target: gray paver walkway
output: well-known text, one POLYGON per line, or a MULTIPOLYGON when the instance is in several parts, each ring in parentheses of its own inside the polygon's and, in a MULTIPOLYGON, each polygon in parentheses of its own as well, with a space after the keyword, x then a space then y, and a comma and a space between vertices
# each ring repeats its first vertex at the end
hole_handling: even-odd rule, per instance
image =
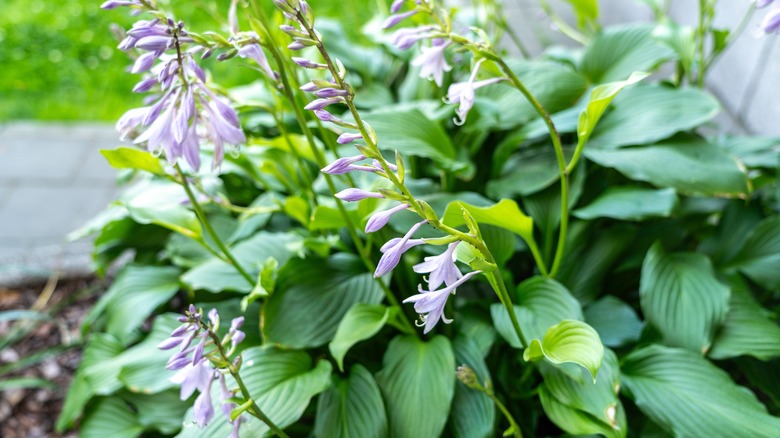
POLYGON ((90 271, 90 241, 67 242, 65 236, 82 225, 107 205, 119 193, 115 181, 116 172, 102 159, 98 149, 116 147, 118 140, 112 125, 95 123, 59 124, 32 122, 9 122, 0 126, 0 286, 9 286, 32 277, 47 277, 56 271, 64 275, 79 275, 90 271))

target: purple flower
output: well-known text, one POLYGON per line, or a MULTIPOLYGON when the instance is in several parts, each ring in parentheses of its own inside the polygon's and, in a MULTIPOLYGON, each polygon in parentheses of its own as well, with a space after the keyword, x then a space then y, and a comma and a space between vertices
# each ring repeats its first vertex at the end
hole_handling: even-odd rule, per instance
POLYGON ((307 92, 313 92, 319 89, 319 87, 313 82, 311 81, 298 88, 301 90, 307 92))
POLYGON ((390 248, 383 254, 378 263, 374 275, 376 279, 392 271, 399 263, 402 255, 411 247, 406 244, 421 226, 428 222, 424 220, 417 223, 399 240, 397 244, 390 248))
POLYGON ((140 2, 136 0, 128 1, 116 1, 110 0, 103 3, 100 7, 101 8, 106 10, 110 10, 118 7, 125 6, 140 6, 140 2))
POLYGON ((182 401, 187 400, 193 394, 196 389, 203 393, 214 377, 215 371, 209 364, 208 360, 204 360, 196 364, 190 364, 180 370, 170 378, 170 381, 181 386, 180 397, 182 401))
POLYGON ((414 266, 413 269, 415 273, 429 273, 428 282, 428 286, 433 291, 443 284, 450 286, 459 280, 463 276, 455 262, 454 256, 455 250, 460 242, 459 240, 448 245, 447 250, 438 256, 429 257, 425 257, 425 261, 414 266))
POLYGON ((455 83, 450 85, 445 102, 449 104, 459 103, 459 107, 456 112, 458 118, 454 120, 456 125, 461 125, 465 123, 468 113, 473 106, 475 95, 475 90, 482 87, 496 83, 505 78, 493 78, 475 82, 476 76, 483 60, 479 60, 475 66, 468 81, 455 83))
POLYGON ((347 144, 352 142, 353 141, 363 138, 362 134, 358 133, 343 133, 338 137, 337 142, 339 144, 347 144))
POLYGON ((390 8, 390 13, 395 14, 399 12, 405 1, 406 0, 394 0, 390 8))
POLYGON ((213 381, 213 377, 210 378, 206 387, 202 389, 200 394, 196 399, 193 408, 193 416, 196 423, 201 428, 205 427, 210 422, 214 415, 213 403, 211 397, 211 385, 213 381))
POLYGON ((759 36, 773 33, 777 33, 780 29, 780 6, 775 6, 769 11, 761 22, 759 26, 759 30, 758 32, 759 36))
POLYGON ((421 285, 417 287, 420 293, 409 297, 402 302, 405 303, 413 302, 415 310, 421 317, 425 324, 424 334, 428 334, 441 319, 446 325, 453 321, 444 316, 444 308, 450 295, 456 293, 456 288, 475 275, 481 273, 481 271, 472 271, 464 276, 454 283, 440 290, 430 291, 423 290, 421 285))
POLYGON ((416 14, 419 11, 415 10, 408 11, 403 13, 391 15, 383 22, 382 27, 383 29, 387 29, 393 27, 398 24, 402 21, 416 14))
MULTIPOLYGON (((380 249, 380 253, 385 253, 400 243, 404 239, 400 237, 396 237, 391 239, 384 244, 380 249)), ((403 243, 404 247, 402 251, 405 252, 409 249, 416 246, 421 245, 426 243, 424 239, 408 239, 403 243)))
POLYGON ((347 96, 348 94, 347 90, 332 88, 323 88, 314 92, 314 95, 321 98, 331 98, 341 96, 347 96))
POLYGON ((314 112, 317 117, 321 120, 327 122, 342 123, 342 120, 337 118, 327 111, 323 109, 315 109, 314 112))
POLYGON ((163 51, 168 49, 172 47, 174 43, 174 39, 170 36, 155 35, 151 35, 139 39, 134 45, 135 48, 151 51, 163 51))
POLYGON ((773 3, 774 0, 756 0, 755 3, 755 7, 758 8, 762 8, 767 6, 772 3, 773 3))
POLYGON ((316 63, 312 61, 305 58, 293 57, 292 59, 295 63, 301 67, 309 69, 324 69, 329 67, 324 64, 316 63))
POLYGON ((363 155, 356 155, 358 156, 345 157, 339 158, 329 165, 321 169, 322 172, 328 174, 343 174, 355 169, 358 166, 354 166, 353 163, 366 159, 363 155))
POLYGON ((272 69, 260 45, 256 43, 249 43, 251 44, 246 44, 238 48, 238 56, 251 59, 257 63, 269 78, 274 79, 276 78, 276 74, 272 69))
POLYGON ((129 134, 133 132, 142 122, 146 117, 151 107, 141 107, 128 110, 120 117, 115 126, 116 130, 120 133, 120 139, 124 140, 128 138, 129 134))
POLYGON ((431 25, 421 26, 414 28, 403 28, 394 32, 391 38, 391 42, 398 48, 402 50, 406 50, 413 46, 416 42, 430 37, 435 29, 435 27, 431 25))
POLYGON ((442 86, 444 72, 450 71, 452 67, 446 62, 445 54, 445 50, 449 43, 441 39, 434 39, 430 47, 424 47, 420 50, 423 52, 410 63, 414 66, 420 67, 419 77, 424 78, 433 79, 436 84, 440 87, 442 86))
POLYGON ((383 211, 381 211, 373 214, 368 220, 365 228, 365 232, 368 233, 376 232, 386 225, 393 214, 408 209, 409 205, 407 204, 401 204, 397 206, 383 211))
POLYGON ((131 73, 140 73, 149 70, 152 66, 155 60, 163 53, 159 52, 148 52, 139 56, 136 60, 134 64, 131 69, 131 73))
POLYGON ((326 98, 316 99, 305 106, 303 109, 313 111, 317 110, 321 110, 325 108, 330 105, 341 102, 342 98, 338 97, 331 98, 326 98))
POLYGON ((379 193, 367 191, 355 188, 349 188, 339 192, 334 196, 344 201, 350 202, 359 201, 368 198, 384 198, 384 196, 379 193))

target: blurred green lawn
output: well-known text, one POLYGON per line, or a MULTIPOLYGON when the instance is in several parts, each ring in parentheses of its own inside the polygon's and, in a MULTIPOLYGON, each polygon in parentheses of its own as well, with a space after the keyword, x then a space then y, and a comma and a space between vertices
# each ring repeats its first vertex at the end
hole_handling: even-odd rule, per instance
MULTIPOLYGON (((103 0, 72 0, 57 2, 38 0, 0 0, 3 5, 0 22, 0 121, 16 119, 63 120, 114 120, 129 108, 140 105, 142 97, 130 92, 139 77, 126 71, 130 62, 123 52, 116 49, 117 43, 110 31, 110 23, 117 23, 127 30, 137 18, 131 17, 125 9, 106 11, 98 9, 103 0)), ((172 9, 194 31, 221 29, 229 1, 177 0, 170 2, 160 0, 161 5, 172 3, 172 9), (219 4, 219 10, 214 10, 214 3, 219 4)), ((311 0, 317 14, 336 16, 342 21, 347 32, 353 33, 361 27, 356 22, 372 15, 376 2, 368 0, 311 0)), ((256 73, 249 69, 216 63, 212 60, 207 66, 222 85, 228 86, 251 82, 256 73)), ((272 9, 271 0, 256 0, 272 9)))

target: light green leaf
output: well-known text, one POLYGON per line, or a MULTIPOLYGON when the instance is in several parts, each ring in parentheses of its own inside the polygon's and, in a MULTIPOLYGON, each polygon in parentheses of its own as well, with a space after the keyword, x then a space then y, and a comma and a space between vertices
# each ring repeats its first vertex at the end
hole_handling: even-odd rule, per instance
MULTIPOLYGON (((262 262, 273 256, 282 267, 288 261, 301 241, 300 237, 286 233, 279 233, 259 232, 251 238, 241 242, 231 248, 234 255, 245 270, 256 279, 260 271, 262 262)), ((233 266, 213 256, 205 262, 186 272, 181 278, 184 283, 197 290, 203 290, 216 293, 224 291, 237 291, 249 294, 255 285, 248 283, 236 270, 233 266)))
POLYGON ((276 137, 272 139, 252 137, 247 146, 262 146, 280 150, 288 153, 295 152, 299 157, 303 158, 312 163, 317 164, 317 160, 314 156, 311 148, 306 137, 296 134, 288 134, 286 137, 282 136, 276 137), (290 146, 295 150, 293 151, 290 146))
POLYGON ((644 317, 660 331, 667 345, 686 348, 699 353, 705 353, 709 350, 714 333, 727 314, 730 289, 718 281, 709 260, 701 254, 689 253, 666 253, 660 242, 656 242, 649 250, 642 266, 640 285, 640 302, 644 317))
POLYGON ((241 299, 241 310, 245 312, 248 306, 259 298, 264 298, 273 293, 276 283, 276 278, 279 265, 277 260, 272 257, 268 257, 263 264, 256 283, 250 294, 241 299))
POLYGON ((666 139, 677 133, 693 129, 713 119, 721 109, 717 100, 706 92, 695 88, 678 89, 656 85, 638 85, 623 91, 614 101, 614 109, 602 118, 591 136, 588 144, 591 149, 598 148, 611 149, 626 146, 647 144, 666 139))
POLYGON ((343 372, 343 359, 349 349, 358 342, 371 338, 384 326, 391 314, 399 311, 398 307, 388 307, 378 304, 369 304, 357 303, 350 308, 341 320, 332 341, 329 343, 329 349, 339 368, 343 372))
MULTIPOLYGON (((309 229, 313 230, 338 229, 346 227, 347 223, 339 210, 335 208, 323 205, 318 205, 315 210, 310 224, 309 225, 309 229)), ((356 210, 347 210, 348 215, 351 217, 353 224, 359 223, 360 220, 357 214, 356 210)))
POLYGON ((591 304, 586 308, 584 313, 586 322, 594 328, 598 333, 601 340, 604 345, 612 347, 619 347, 631 342, 638 340, 644 325, 637 315, 633 308, 618 298, 610 295, 608 295, 591 304))
POLYGON ((83 438, 103 438, 107 437, 126 438, 134 438, 140 435, 143 430, 143 427, 125 402, 117 398, 101 398, 92 409, 88 412, 79 428, 79 436, 83 438))
MULTIPOLYGON (((564 286, 554 280, 538 276, 524 281, 517 287, 518 303, 513 307, 516 314, 524 335, 528 340, 535 339, 542 339, 550 327, 566 319, 583 321, 583 314, 579 303, 564 286)), ((501 304, 497 303, 491 305, 491 314, 495 328, 508 343, 515 348, 522 348, 523 346, 513 329, 507 312, 501 304)))
POLYGON ((729 264, 730 267, 735 267, 754 281, 771 290, 780 290, 780 217, 775 216, 762 220, 749 236, 739 252, 729 264))
POLYGON ((621 90, 626 87, 642 80, 649 76, 649 73, 639 72, 634 72, 625 80, 600 85, 595 87, 591 93, 587 104, 584 110, 580 114, 578 121, 577 131, 580 143, 586 142, 590 136, 609 105, 621 90))
POLYGON ((308 228, 310 220, 310 214, 309 205, 306 200, 299 196, 290 196, 285 199, 284 208, 284 212, 289 216, 308 228))
POLYGON ((357 364, 351 368, 349 375, 343 378, 334 374, 332 386, 319 397, 314 428, 314 436, 323 438, 352 437, 356 438, 369 437, 382 438, 388 436, 388 425, 386 412, 380 389, 370 372, 361 365, 357 364))
POLYGON ((383 368, 376 376, 383 394, 389 419, 390 436, 401 438, 426 438, 438 436, 442 433, 448 416, 455 385, 455 360, 449 340, 442 336, 435 336, 428 342, 424 342, 416 337, 410 335, 396 337, 390 342, 383 359, 383 368))
POLYGON ((157 307, 169 301, 174 294, 179 290, 179 269, 172 266, 144 266, 128 265, 122 269, 110 287, 93 308, 88 319, 93 318, 105 312, 106 318, 106 324, 105 331, 126 345, 131 341, 133 334, 157 307))
POLYGON ((709 357, 717 360, 733 358, 744 355, 752 356, 765 361, 780 356, 780 329, 773 315, 756 301, 746 283, 740 279, 736 279, 731 282, 731 296, 729 304, 729 311, 724 322, 716 336, 709 357))
POLYGON ((652 345, 627 355, 622 364, 622 381, 639 409, 670 434, 677 436, 727 436, 774 437, 780 429, 780 418, 770 416, 765 408, 747 388, 736 385, 726 373, 696 353, 685 350, 652 345))
POLYGON ((528 243, 534 242, 533 231, 533 220, 522 212, 515 201, 508 199, 504 199, 489 207, 479 207, 458 201, 451 202, 447 207, 441 221, 450 226, 455 227, 466 224, 460 209, 465 208, 478 223, 492 225, 509 230, 517 234, 528 243))
POLYGON ((696 51, 696 30, 691 26, 682 26, 665 16, 657 25, 652 34, 655 39, 672 49, 676 54, 682 65, 684 73, 690 72, 693 64, 696 51))
POLYGON ((575 363, 587 369, 595 381, 604 353, 604 348, 596 331, 586 323, 574 320, 565 320, 560 323, 550 327, 542 340, 536 339, 531 340, 529 347, 524 350, 523 359, 529 361, 544 358, 554 364, 575 363))
MULTIPOLYGON (((243 364, 241 370, 241 377, 252 397, 263 412, 279 427, 284 428, 296 422, 303 414, 310 402, 311 398, 330 387, 332 366, 327 360, 318 360, 315 365, 309 355, 304 351, 284 350, 271 346, 249 348, 243 351, 243 364)), ((229 436, 232 428, 225 415, 217 412, 214 418, 205 428, 201 429, 193 422, 191 408, 183 421, 184 426, 178 437, 192 438, 229 436)), ((240 430, 240 437, 259 437, 270 434, 269 427, 250 415, 243 415, 244 421, 240 430)), ((221 389, 216 384, 212 386, 212 400, 219 400, 221 389)), ((229 381, 228 386, 235 384, 229 381)))
POLYGON ((669 217, 677 203, 677 197, 674 189, 669 188, 656 190, 644 188, 627 186, 621 187, 612 186, 608 188, 597 198, 586 206, 575 210, 572 214, 578 218, 588 220, 604 217, 621 220, 641 220, 656 217, 669 217))
POLYGON ((622 80, 635 71, 645 71, 652 72, 656 66, 674 57, 674 52, 656 41, 652 38, 653 26, 646 24, 631 24, 606 28, 600 34, 596 36, 583 55, 580 67, 581 72, 595 83, 601 83, 622 80))
POLYGON ((379 284, 356 257, 342 253, 326 259, 312 258, 291 260, 285 267, 280 270, 275 291, 266 302, 262 310, 264 323, 263 332, 267 342, 279 344, 294 348, 308 348, 324 345, 333 339, 341 320, 353 305, 358 303, 377 304, 382 300, 383 294, 379 284))
MULTIPOLYGON (((486 438, 495 436, 494 426, 495 420, 495 406, 492 400, 483 392, 469 388, 461 382, 456 382, 449 423, 454 438, 486 438)), ((490 372, 478 346, 474 340, 465 336, 457 336, 453 344, 457 366, 466 365, 474 371, 480 384, 484 385, 486 381, 491 381, 490 372)))
POLYGON ((141 224, 155 224, 192 238, 201 238, 202 234, 202 228, 194 212, 191 211, 179 204, 156 205, 146 204, 142 204, 140 198, 136 198, 125 205, 132 219, 141 224))
POLYGON ((746 194, 748 190, 746 173, 736 162, 716 146, 701 139, 677 138, 653 145, 613 150, 586 148, 584 152, 587 158, 605 167, 614 168, 630 179, 648 182, 658 187, 671 187, 683 194, 734 197, 746 194))
POLYGON ((624 409, 618 395, 620 384, 618 360, 615 354, 610 350, 605 350, 603 362, 594 382, 583 368, 577 368, 580 378, 575 379, 562 370, 544 363, 540 368, 544 381, 539 387, 539 394, 543 409, 549 418, 559 427, 570 434, 579 435, 601 434, 611 438, 625 437, 628 427, 624 409))
POLYGON ((133 169, 146 171, 156 175, 166 175, 165 171, 160 163, 160 159, 156 157, 149 152, 140 150, 135 148, 121 147, 116 149, 103 149, 99 151, 106 159, 111 166, 117 169, 133 169))

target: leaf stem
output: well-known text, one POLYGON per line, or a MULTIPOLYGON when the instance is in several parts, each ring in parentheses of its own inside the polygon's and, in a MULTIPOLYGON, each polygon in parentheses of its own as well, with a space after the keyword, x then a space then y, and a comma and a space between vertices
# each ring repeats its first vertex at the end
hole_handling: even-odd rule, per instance
POLYGON ((174 166, 178 174, 180 181, 201 224, 206 231, 223 254, 245 280, 249 283, 251 287, 254 287, 255 281, 252 277, 240 264, 229 249, 223 242, 212 227, 201 206, 197 200, 189 184, 186 176, 177 162, 174 166))
POLYGON ((492 390, 486 390, 485 392, 497 406, 509 423, 511 429, 513 433, 514 438, 522 438, 522 433, 520 427, 514 419, 512 415, 506 407, 495 395, 492 390))

